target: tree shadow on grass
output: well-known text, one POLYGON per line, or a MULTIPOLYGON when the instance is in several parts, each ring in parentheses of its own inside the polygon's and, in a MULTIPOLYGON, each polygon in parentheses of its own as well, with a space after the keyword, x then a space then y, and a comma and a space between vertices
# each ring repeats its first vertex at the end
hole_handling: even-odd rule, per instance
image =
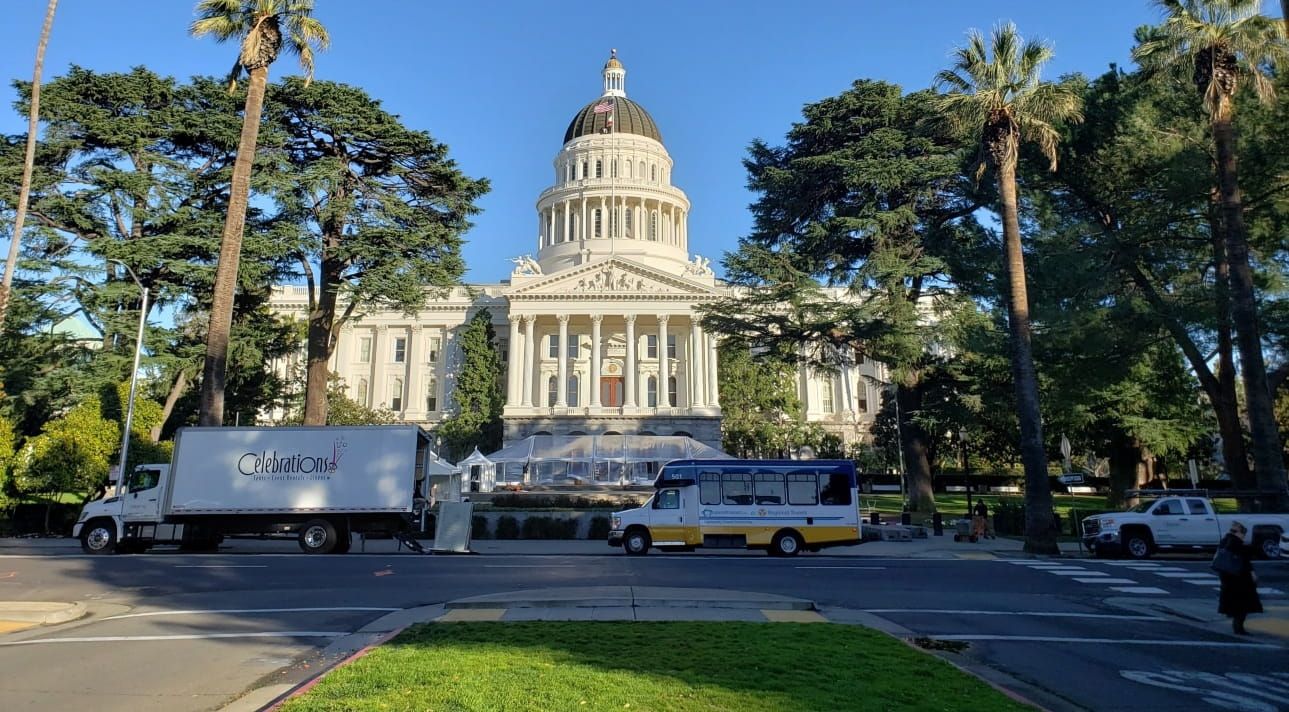
POLYGON ((353 665, 334 671, 308 694, 284 707, 284 711, 319 710, 740 710, 951 710, 968 700, 983 710, 1026 709, 944 662, 870 630, 848 626, 769 623, 651 622, 517 622, 513 623, 445 623, 416 626, 353 665))

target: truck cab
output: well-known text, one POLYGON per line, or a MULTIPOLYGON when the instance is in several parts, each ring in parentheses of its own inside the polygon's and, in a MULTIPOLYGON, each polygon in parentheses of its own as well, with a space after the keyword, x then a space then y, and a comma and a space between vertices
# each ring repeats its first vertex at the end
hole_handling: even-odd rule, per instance
POLYGON ((118 548, 127 526, 146 523, 154 525, 161 519, 162 494, 169 479, 170 465, 164 464, 141 464, 128 474, 124 481, 106 496, 85 505, 73 529, 73 536, 81 540, 83 549, 88 553, 110 553, 118 548))

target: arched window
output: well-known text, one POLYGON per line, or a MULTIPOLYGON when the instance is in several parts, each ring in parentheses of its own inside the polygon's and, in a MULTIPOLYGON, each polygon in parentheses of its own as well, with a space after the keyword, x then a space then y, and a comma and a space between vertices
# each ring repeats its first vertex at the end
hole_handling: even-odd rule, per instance
POLYGON ((601 160, 597 159, 595 162, 595 178, 603 178, 603 166, 601 160))
POLYGON ((580 175, 581 179, 586 179, 588 174, 588 164, 584 159, 581 163, 581 173, 580 175))
POLYGON ((577 407, 579 404, 579 377, 575 374, 570 374, 568 378, 568 383, 567 404, 571 407, 577 407))
POLYGON ((438 411, 437 402, 437 380, 431 376, 428 382, 426 396, 426 411, 430 413, 438 411))
POLYGON ((398 378, 394 378, 390 384, 389 401, 390 410, 395 411, 401 411, 403 408, 403 398, 404 394, 403 385, 403 381, 398 378))
POLYGON ((626 178, 633 178, 633 161, 627 160, 625 164, 626 170, 626 178))
POLYGON ((616 159, 610 160, 610 176, 615 179, 618 175, 618 163, 616 159))
POLYGON ((650 181, 657 181, 657 165, 650 165, 650 181))
POLYGON ((651 375, 647 381, 647 388, 646 403, 648 407, 657 407, 658 403, 658 381, 657 377, 651 375))
POLYGON ((367 379, 359 379, 356 388, 356 401, 363 406, 369 406, 369 387, 367 379))
POLYGON ((638 177, 642 179, 644 178, 646 169, 646 165, 644 161, 639 161, 639 168, 638 177))
POLYGON ((658 240, 658 213, 653 210, 650 214, 649 237, 648 235, 649 240, 654 241, 658 240))
POLYGON ((548 380, 548 407, 554 407, 557 400, 557 380, 556 376, 550 376, 548 380))
POLYGON ((602 218, 601 209, 597 208, 593 210, 594 237, 602 237, 602 218))
POLYGON ((831 414, 835 412, 835 390, 832 376, 828 376, 821 384, 821 409, 824 413, 831 414))
POLYGON ((668 378, 668 405, 674 408, 677 404, 677 379, 674 375, 668 378))
POLYGON ((625 210, 624 221, 624 228, 625 226, 624 236, 629 238, 633 236, 633 216, 634 210, 628 206, 625 210))

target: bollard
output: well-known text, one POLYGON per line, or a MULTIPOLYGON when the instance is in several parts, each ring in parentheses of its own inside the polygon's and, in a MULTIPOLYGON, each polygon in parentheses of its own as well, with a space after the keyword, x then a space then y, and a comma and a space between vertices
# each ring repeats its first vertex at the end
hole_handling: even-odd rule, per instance
POLYGON ((873 511, 870 515, 870 524, 873 526, 881 526, 881 516, 879 512, 873 511))
POLYGON ((944 534, 942 515, 939 511, 933 513, 933 528, 935 536, 943 536, 944 534))
POLYGON ((907 511, 903 511, 901 514, 901 525, 906 526, 911 525, 911 513, 907 511))

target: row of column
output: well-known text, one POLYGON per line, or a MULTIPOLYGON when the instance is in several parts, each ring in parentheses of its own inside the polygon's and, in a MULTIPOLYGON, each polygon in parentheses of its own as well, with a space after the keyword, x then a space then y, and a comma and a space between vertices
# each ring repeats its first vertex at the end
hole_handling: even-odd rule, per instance
MULTIPOLYGON (((369 371, 371 378, 369 396, 371 402, 362 405, 371 406, 389 405, 386 376, 391 360, 387 359, 384 349, 392 347, 394 337, 389 335, 390 326, 381 324, 366 332, 356 329, 346 329, 338 343, 332 365, 332 371, 347 375, 355 360, 354 355, 358 340, 368 333, 372 338, 370 363, 361 364, 369 371)), ((439 362, 428 363, 426 350, 430 336, 437 336, 442 339, 439 348, 447 350, 446 334, 440 329, 417 324, 406 327, 393 327, 396 331, 405 333, 409 341, 404 360, 399 366, 405 379, 405 386, 401 394, 404 411, 423 412, 424 397, 429 393, 425 388, 425 378, 427 369, 434 372, 429 374, 432 381, 438 374, 439 362)), ((446 353, 440 352, 440 360, 446 357, 446 353)), ((356 379, 349 387, 356 388, 356 379)))
MULTIPOLYGON (((634 200, 627 197, 599 196, 598 201, 602 219, 600 238, 626 237, 626 214, 631 213, 631 238, 649 240, 651 222, 654 216, 658 216, 657 234, 652 240, 685 248, 687 244, 687 211, 673 204, 654 200, 658 207, 651 209, 646 200, 634 200)), ((539 247, 581 239, 595 239, 593 212, 597 198, 569 198, 556 205, 539 210, 539 247), (574 212, 574 203, 580 203, 580 215, 574 212), (576 222, 568 220, 570 216, 578 218, 576 222)))
MULTIPOLYGON (((705 332, 697 321, 691 321, 687 369, 690 407, 719 407, 717 341, 716 336, 705 332)), ((510 318, 510 351, 516 355, 518 344, 523 343, 522 367, 517 367, 517 358, 512 357, 508 371, 507 404, 533 408, 537 381, 535 350, 537 341, 535 330, 536 315, 517 315, 510 318)), ((623 315, 627 342, 623 402, 624 409, 636 409, 638 369, 637 358, 636 314, 623 315)), ((567 407, 569 314, 556 315, 558 323, 558 347, 556 401, 555 408, 567 407)), ((601 398, 602 325, 603 315, 589 315, 592 327, 590 402, 592 408, 602 407, 601 398)), ((668 351, 668 315, 659 315, 657 325, 659 384, 659 402, 666 402, 666 383, 670 370, 668 351)))

